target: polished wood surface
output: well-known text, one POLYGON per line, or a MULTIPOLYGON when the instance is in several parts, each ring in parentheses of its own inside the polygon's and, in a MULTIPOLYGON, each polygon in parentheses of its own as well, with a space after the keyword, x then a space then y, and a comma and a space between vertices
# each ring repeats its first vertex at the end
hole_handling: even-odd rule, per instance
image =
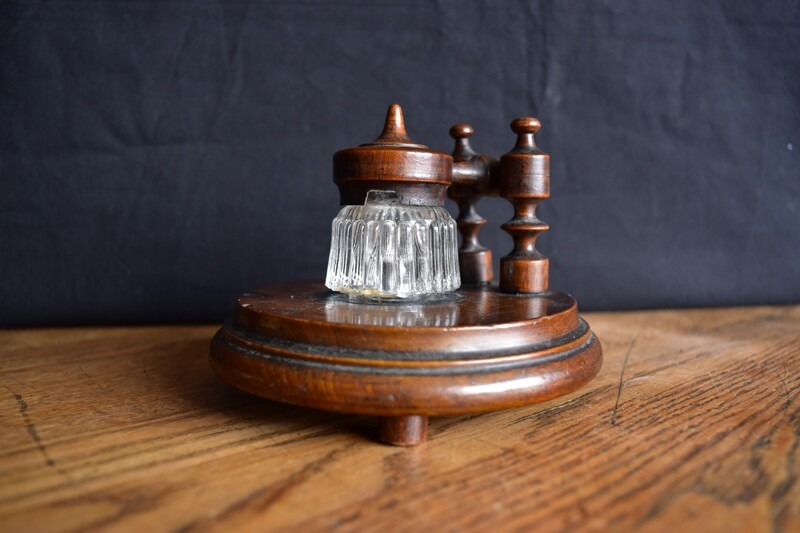
MULTIPOLYGON (((235 317, 224 324, 211 345, 211 365, 225 381, 245 391, 273 400, 332 411, 394 417, 466 414, 516 407, 549 400, 585 385, 599 372, 603 357, 600 342, 578 313, 576 301, 567 294, 552 292, 521 296, 502 293, 495 287, 473 287, 421 300, 391 301, 349 296, 329 291, 320 283, 299 282, 270 285, 238 297, 235 317)), ((416 419, 382 424, 398 430, 380 432, 383 442, 405 445, 421 442, 426 432, 413 429, 422 426, 416 419), (409 428, 407 436, 399 436, 399 428, 409 428)))
POLYGON ((604 344, 605 362, 599 376, 583 389, 548 403, 480 415, 431 418, 431 441, 413 448, 397 448, 374 443, 374 417, 321 412, 264 400, 232 389, 215 376, 207 362, 208 343, 218 326, 49 329, 0 332, 2 396, 0 400, 0 530, 18 532, 100 530, 137 531, 318 531, 431 530, 442 531, 608 531, 795 532, 800 524, 800 306, 727 309, 586 314, 604 344))

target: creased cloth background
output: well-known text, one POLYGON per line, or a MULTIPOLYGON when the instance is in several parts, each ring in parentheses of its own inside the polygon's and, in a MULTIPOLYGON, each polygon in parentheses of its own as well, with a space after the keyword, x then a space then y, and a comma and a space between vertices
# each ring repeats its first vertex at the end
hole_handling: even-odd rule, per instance
MULTIPOLYGON (((540 240, 540 249, 551 258, 551 286, 575 294, 584 310, 800 302, 800 2, 753 1, 388 2, 216 2, 198 1, 29 1, 0 4, 0 325, 217 321, 231 312, 236 294, 262 284, 298 278, 324 278, 332 219, 339 207, 330 161, 335 150, 369 141, 378 135, 389 103, 403 104, 411 138, 449 153, 448 127, 459 121, 475 126, 474 148, 498 156, 514 146, 508 123, 516 116, 535 115, 543 122, 538 144, 552 155, 552 198, 541 205, 541 216, 552 228, 540 240)), ((478 208, 490 220, 481 236, 498 258, 510 249, 510 240, 498 227, 512 216, 508 203, 488 198, 478 208)))

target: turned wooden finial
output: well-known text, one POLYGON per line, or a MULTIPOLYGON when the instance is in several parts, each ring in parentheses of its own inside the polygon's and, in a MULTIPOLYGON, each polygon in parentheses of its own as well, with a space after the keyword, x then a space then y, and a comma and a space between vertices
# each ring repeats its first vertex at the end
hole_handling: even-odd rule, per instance
POLYGON ((474 134, 474 128, 468 124, 461 123, 452 126, 449 132, 450 135, 456 142, 453 152, 454 159, 459 158, 464 159, 472 156, 479 155, 470 147, 469 138, 474 134))
POLYGON ((408 136, 405 126, 403 112, 401 106, 396 103, 392 103, 388 109, 384 126, 382 132, 378 138, 370 144, 398 144, 419 146, 412 142, 408 136))
POLYGON ((541 233, 549 229, 548 225, 536 217, 536 208, 542 200, 549 197, 549 155, 539 149, 536 145, 534 135, 542 127, 538 119, 530 117, 522 117, 512 121, 511 128, 518 136, 515 147, 500 159, 500 168, 499 191, 501 196, 509 200, 514 207, 514 217, 501 227, 514 239, 514 249, 500 261, 500 290, 509 293, 534 293, 548 290, 549 262, 535 247, 536 240, 541 233))
POLYGON ((450 130, 450 135, 456 141, 452 154, 454 162, 454 174, 453 184, 448 191, 448 196, 455 201, 460 209, 456 220, 461 239, 459 251, 459 266, 462 285, 476 285, 490 283, 493 277, 492 262, 492 252, 478 242, 478 231, 487 222, 475 209, 475 205, 487 188, 489 179, 489 169, 488 158, 479 155, 470 146, 469 139, 475 131, 469 124, 456 124, 450 130), (461 173, 455 172, 460 169, 465 171, 461 173))
POLYGON ((515 150, 529 150, 533 149, 538 150, 535 143, 534 135, 541 128, 541 124, 539 120, 533 117, 520 117, 511 122, 511 130, 518 135, 517 142, 515 146, 515 150))

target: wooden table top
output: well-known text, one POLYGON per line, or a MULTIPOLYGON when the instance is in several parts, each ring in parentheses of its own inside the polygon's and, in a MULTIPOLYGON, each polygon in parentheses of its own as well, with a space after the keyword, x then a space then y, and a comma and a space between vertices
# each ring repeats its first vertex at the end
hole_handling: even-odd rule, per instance
POLYGON ((482 415, 432 418, 430 442, 415 448, 390 447, 373 442, 374 418, 311 411, 247 396, 221 382, 209 369, 208 344, 217 326, 133 327, 13 330, 0 332, 0 447, 0 531, 68 531, 95 528, 140 531, 181 530, 389 530, 490 530, 549 531, 601 530, 682 531, 800 531, 800 306, 705 310, 589 313, 585 316, 604 344, 605 364, 598 377, 586 387, 564 398, 535 406, 482 415))

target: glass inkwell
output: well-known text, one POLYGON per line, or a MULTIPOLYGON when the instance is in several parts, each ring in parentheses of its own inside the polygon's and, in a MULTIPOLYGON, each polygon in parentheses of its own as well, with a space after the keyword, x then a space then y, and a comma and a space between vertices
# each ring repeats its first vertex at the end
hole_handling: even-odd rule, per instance
POLYGON ((395 191, 372 190, 368 192, 364 205, 344 207, 332 223, 332 240, 325 286, 334 291, 359 296, 406 299, 450 292, 461 287, 458 264, 456 223, 444 207, 403 205, 395 191))
POLYGON ((452 156, 412 142, 407 136, 401 107, 394 103, 388 110, 383 132, 375 141, 339 151, 334 156, 334 178, 343 208, 332 223, 330 255, 325 283, 298 282, 269 285, 239 296, 234 316, 223 325, 211 344, 211 365, 222 379, 245 391, 274 400, 325 410, 378 416, 380 441, 395 445, 417 445, 427 440, 429 416, 475 413, 538 403, 571 392, 593 379, 603 360, 600 342, 579 314, 573 297, 548 289, 548 260, 535 249, 535 240, 549 226, 536 217, 536 205, 549 196, 549 156, 537 147, 533 136, 541 124, 534 118, 515 119, 511 125, 518 138, 513 150, 498 159, 476 154, 468 144, 473 128, 462 124, 450 129, 456 143, 452 156), (492 284, 491 251, 481 246, 476 235, 485 221, 475 210, 475 204, 484 194, 506 197, 514 206, 514 217, 501 227, 514 238, 514 249, 501 259, 499 285, 492 284), (459 205, 458 221, 453 220, 443 205, 447 194, 459 205))

